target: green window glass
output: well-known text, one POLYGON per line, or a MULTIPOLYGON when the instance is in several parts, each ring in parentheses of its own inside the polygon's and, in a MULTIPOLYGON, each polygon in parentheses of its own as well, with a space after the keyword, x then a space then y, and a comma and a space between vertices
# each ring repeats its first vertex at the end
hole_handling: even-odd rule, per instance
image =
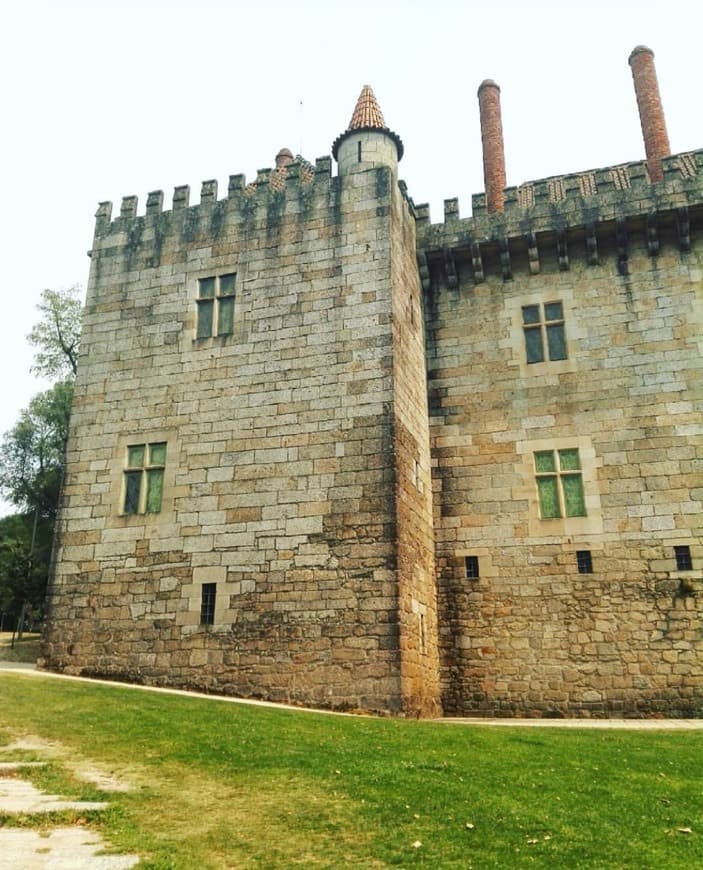
POLYGON ((541 451, 535 453, 535 465, 537 472, 556 472, 556 468, 554 451, 541 451))
POLYGON ((140 468, 144 465, 145 445, 136 445, 128 447, 128 458, 127 463, 129 468, 140 468))
POLYGON ((197 317, 196 334, 197 338, 206 338, 216 336, 231 335, 234 327, 234 308, 236 277, 236 273, 230 273, 222 276, 199 279, 198 284, 197 317))
POLYGON ((560 470, 567 471, 580 470, 580 462, 578 449, 558 450, 560 470))
POLYGON ((556 325, 548 325, 546 329, 549 358, 553 361, 567 359, 565 336, 563 323, 556 325))
POLYGON ((538 324, 540 321, 539 305, 532 305, 522 307, 523 319, 523 324, 538 324))
POLYGON ((557 518, 561 516, 558 493, 557 480, 556 476, 538 477, 537 481, 540 507, 540 514, 543 519, 557 518))
POLYGON ((545 353, 550 361, 564 360, 568 358, 564 323, 563 306, 562 302, 551 302, 549 303, 523 306, 522 313, 526 350, 526 360, 528 364, 541 362, 545 361, 545 353))
POLYGON ((167 446, 166 442, 155 442, 150 444, 132 445, 127 447, 127 465, 124 475, 124 497, 122 512, 129 515, 133 514, 156 513, 161 510, 163 497, 164 473, 167 446))
POLYGON ((210 277, 199 280, 199 298, 204 299, 212 299, 215 295, 215 277, 210 277))
POLYGON ((125 492, 123 512, 126 514, 135 514, 139 512, 139 506, 141 491, 142 471, 129 471, 125 473, 125 492))
POLYGON ((540 327, 524 329, 526 348, 526 356, 528 364, 542 362, 544 359, 544 352, 542 340, 542 332, 540 327))
POLYGON ((233 330, 234 297, 226 297, 219 300, 218 313, 218 322, 217 335, 223 335, 231 334, 233 330))
POLYGON ((198 300, 198 305, 197 312, 198 316, 197 321, 197 338, 211 337, 212 333, 214 305, 214 300, 198 300))
POLYGON ((534 455, 535 471, 541 519, 586 516, 586 510, 579 452, 577 447, 555 451, 537 451, 534 455))
POLYGON ((162 503, 164 469, 149 469, 146 473, 147 480, 146 503, 146 513, 155 513, 160 512, 162 503))
POLYGON ((550 321, 563 320, 563 308, 562 303, 558 302, 544 304, 545 321, 550 321))
POLYGON ((561 476, 564 496, 565 512, 567 517, 576 517, 585 516, 586 512, 582 479, 581 474, 570 475, 570 474, 561 476))
POLYGON ((166 457, 166 443, 155 443, 148 446, 150 455, 149 462, 150 465, 165 465, 166 457))
POLYGON ((234 296, 236 273, 221 276, 219 280, 219 296, 234 296))

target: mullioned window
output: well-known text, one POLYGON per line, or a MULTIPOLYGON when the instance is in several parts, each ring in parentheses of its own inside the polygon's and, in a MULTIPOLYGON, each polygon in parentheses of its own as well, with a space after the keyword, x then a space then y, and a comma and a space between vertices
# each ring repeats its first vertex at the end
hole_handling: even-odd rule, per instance
POLYGON ((127 447, 126 466, 124 472, 124 487, 123 514, 159 513, 162 507, 164 475, 167 446, 165 442, 133 444, 127 447))
POLYGON ((586 512, 583 483, 579 452, 577 448, 536 451, 534 457, 536 478, 541 519, 551 519, 565 517, 586 517, 586 512))
POLYGON ((567 353, 563 307, 562 302, 550 302, 523 306, 522 310, 523 328, 525 341, 527 364, 567 359, 567 353))
POLYGON ((198 339, 232 334, 234 326, 234 314, 236 274, 231 273, 225 275, 202 278, 198 280, 197 317, 196 333, 198 339))

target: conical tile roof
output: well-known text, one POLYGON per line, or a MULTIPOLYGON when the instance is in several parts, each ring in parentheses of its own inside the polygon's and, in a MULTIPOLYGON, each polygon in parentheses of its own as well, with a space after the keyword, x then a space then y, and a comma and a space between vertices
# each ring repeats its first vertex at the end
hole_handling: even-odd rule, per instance
POLYGON ((354 130, 362 128, 374 128, 385 129, 385 122, 382 113, 372 88, 368 85, 364 85, 359 97, 349 125, 348 130, 354 130))
POLYGON ((397 146, 398 160, 402 159, 404 148, 399 136, 387 127, 380 107, 371 86, 364 84, 358 99, 348 127, 334 142, 332 148, 333 157, 337 159, 338 149, 342 142, 350 135, 356 132, 376 130, 385 134, 391 138, 397 146))

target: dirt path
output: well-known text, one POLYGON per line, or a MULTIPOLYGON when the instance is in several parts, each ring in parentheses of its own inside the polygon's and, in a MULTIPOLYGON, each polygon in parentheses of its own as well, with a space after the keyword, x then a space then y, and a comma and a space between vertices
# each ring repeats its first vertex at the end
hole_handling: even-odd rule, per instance
MULTIPOLYGON (((8 870, 126 870, 140 863, 137 855, 103 855, 106 845, 98 833, 81 824, 52 826, 50 813, 69 811, 81 812, 105 810, 110 804, 104 801, 74 801, 43 792, 22 776, 30 769, 43 766, 44 761, 28 762, 15 758, 30 749, 45 756, 49 760, 61 756, 58 745, 39 740, 24 739, 0 748, 0 813, 10 822, 0 828, 0 860, 2 867, 8 870), (29 816, 47 818, 39 830, 25 825, 14 827, 11 820, 16 816, 18 822, 29 816)), ((86 766, 77 762, 74 767, 79 770, 86 766)), ((107 791, 108 780, 104 780, 103 785, 107 791)), ((86 778, 92 781, 89 768, 86 778)), ((70 757, 66 762, 71 765, 70 757)))

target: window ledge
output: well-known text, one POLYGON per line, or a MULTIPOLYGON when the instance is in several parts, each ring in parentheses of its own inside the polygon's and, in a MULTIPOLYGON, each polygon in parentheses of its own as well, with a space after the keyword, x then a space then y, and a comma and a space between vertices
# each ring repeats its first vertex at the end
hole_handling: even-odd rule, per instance
POLYGON ((228 333, 223 335, 198 337, 194 338, 192 342, 193 346, 203 347, 219 346, 224 344, 233 337, 233 333, 228 333))

